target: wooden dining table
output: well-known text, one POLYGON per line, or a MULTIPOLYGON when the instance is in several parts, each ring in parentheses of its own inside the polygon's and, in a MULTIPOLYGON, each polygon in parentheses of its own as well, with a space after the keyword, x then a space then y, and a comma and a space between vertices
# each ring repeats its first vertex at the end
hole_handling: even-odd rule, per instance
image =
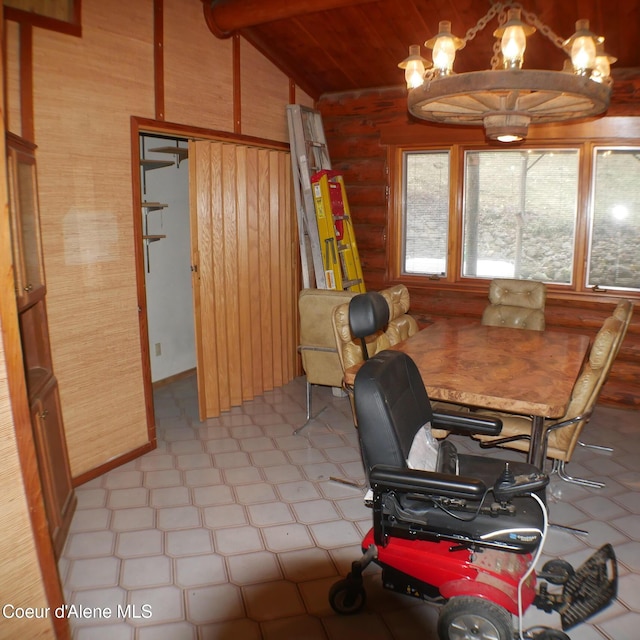
MULTIPOLYGON (((538 331, 449 322, 437 322, 391 348, 402 351, 414 360, 420 372, 430 398, 468 406, 512 413, 532 417, 532 434, 527 460, 539 468, 544 464, 544 432, 545 418, 561 418, 567 409, 573 388, 587 353, 590 341, 588 336, 554 331, 538 331)), ((361 363, 345 371, 345 383, 352 384, 361 363)))

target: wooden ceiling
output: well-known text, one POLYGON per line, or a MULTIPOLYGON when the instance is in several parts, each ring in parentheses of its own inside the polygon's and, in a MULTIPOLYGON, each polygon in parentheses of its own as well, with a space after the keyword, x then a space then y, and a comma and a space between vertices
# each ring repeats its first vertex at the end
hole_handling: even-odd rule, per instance
MULTIPOLYGON (((463 37, 491 7, 490 0, 202 0, 206 22, 217 36, 227 37, 237 32, 247 39, 315 99, 323 94, 403 84, 403 74, 396 64, 407 56, 409 44, 422 44, 437 33, 440 20, 451 20, 453 34, 463 37)), ((628 69, 640 70, 640 0, 521 0, 524 10, 532 12, 559 37, 568 38, 575 32, 575 20, 588 17, 592 31, 605 37, 605 50, 619 59, 613 67, 614 76, 628 69)), ((454 69, 457 73, 489 68, 497 22, 496 18, 457 54, 454 69)), ((528 39, 524 68, 561 69, 566 55, 538 31, 528 39)), ((430 59, 431 51, 422 46, 422 55, 430 59)))

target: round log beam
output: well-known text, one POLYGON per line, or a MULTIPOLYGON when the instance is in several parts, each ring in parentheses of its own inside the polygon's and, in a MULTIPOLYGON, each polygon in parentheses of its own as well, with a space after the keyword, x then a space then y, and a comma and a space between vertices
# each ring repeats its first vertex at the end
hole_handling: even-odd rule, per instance
POLYGON ((299 0, 295 1, 289 0, 203 0, 203 8, 205 20, 212 33, 219 38, 226 38, 232 35, 237 30, 270 22, 338 8, 368 3, 376 0, 299 0))

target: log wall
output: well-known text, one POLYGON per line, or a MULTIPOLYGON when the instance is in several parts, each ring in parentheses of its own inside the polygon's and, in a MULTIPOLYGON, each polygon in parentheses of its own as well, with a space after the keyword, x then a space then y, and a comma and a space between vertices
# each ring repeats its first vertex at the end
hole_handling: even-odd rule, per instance
MULTIPOLYGON (((388 223, 391 209, 391 192, 388 138, 394 138, 404 142, 438 140, 449 142, 446 129, 411 120, 406 108, 406 92, 402 87, 321 96, 316 106, 322 115, 333 168, 343 173, 367 289, 379 290, 403 279, 393 279, 389 269, 391 254, 388 223)), ((424 326, 442 318, 468 317, 479 320, 487 302, 488 282, 447 284, 425 281, 419 283, 409 278, 405 281, 411 294, 411 311, 424 326)), ((549 330, 573 331, 595 336, 599 327, 615 306, 617 298, 605 295, 568 293, 549 291, 545 313, 549 330)), ((640 409, 640 309, 637 308, 625 340, 600 398, 603 403, 640 409)), ((611 106, 607 114, 618 118, 606 118, 605 128, 608 136, 618 121, 640 115, 640 74, 627 74, 624 79, 616 83, 611 106)), ((573 140, 579 139, 582 124, 568 129, 573 140)), ((640 295, 629 295, 640 308, 640 295)), ((475 136, 474 142, 483 139, 476 131, 475 136)), ((627 135, 613 131, 613 137, 627 135)), ((540 134, 530 131, 530 138, 540 134)))

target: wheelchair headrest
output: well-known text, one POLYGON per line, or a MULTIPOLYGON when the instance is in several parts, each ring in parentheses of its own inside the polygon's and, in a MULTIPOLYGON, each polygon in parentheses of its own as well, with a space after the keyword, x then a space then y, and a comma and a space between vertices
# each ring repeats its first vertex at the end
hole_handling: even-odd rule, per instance
POLYGON ((349 323, 352 334, 355 338, 362 338, 374 334, 385 327, 389 321, 389 307, 387 302, 383 295, 378 292, 367 292, 355 296, 350 300, 349 307, 349 323))

